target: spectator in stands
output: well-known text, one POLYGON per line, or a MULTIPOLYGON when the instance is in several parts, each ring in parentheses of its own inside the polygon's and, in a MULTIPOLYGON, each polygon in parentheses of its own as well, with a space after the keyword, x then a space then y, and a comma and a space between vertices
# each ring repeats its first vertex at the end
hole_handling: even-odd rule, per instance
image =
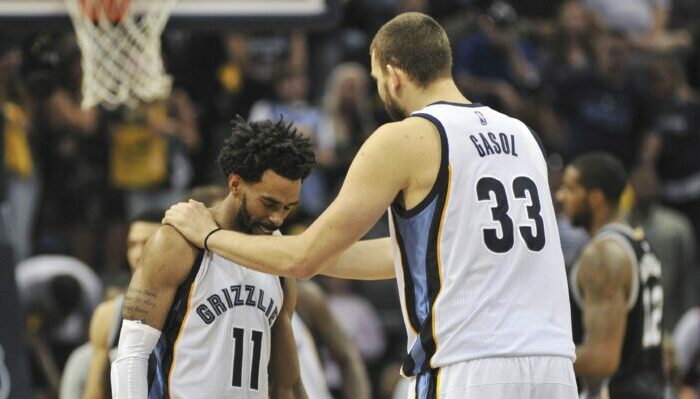
POLYGON ((565 159, 571 159, 582 153, 599 150, 609 152, 619 158, 628 168, 637 161, 642 134, 645 130, 645 106, 642 94, 631 79, 628 61, 629 48, 625 37, 615 31, 599 34, 594 43, 595 57, 595 67, 593 71, 577 74, 555 85, 553 102, 554 109, 565 129, 564 150, 565 159))
POLYGON ((131 218, 147 209, 154 208, 166 208, 183 198, 188 189, 193 173, 191 162, 191 154, 199 147, 200 135, 197 125, 197 116, 193 105, 186 92, 175 88, 167 99, 142 104, 134 109, 122 109, 108 125, 112 140, 111 151, 111 181, 114 187, 126 190, 126 203, 127 217, 131 218))
POLYGON ((553 30, 545 35, 545 47, 541 49, 543 69, 543 89, 538 99, 541 103, 536 112, 538 123, 539 132, 547 149, 552 152, 561 153, 565 145, 564 128, 551 106, 555 94, 552 89, 559 86, 562 82, 578 74, 584 73, 593 68, 593 40, 600 28, 593 13, 586 9, 578 0, 568 0, 560 6, 553 30))
POLYGON ((695 262, 695 241, 692 227, 685 216, 675 211, 661 205, 657 202, 658 184, 656 174, 652 168, 641 168, 632 173, 630 181, 635 194, 634 206, 627 218, 632 226, 644 228, 645 236, 656 252, 662 265, 662 284, 665 294, 663 308, 663 326, 666 331, 671 331, 684 312, 694 306, 698 305, 698 274, 695 262))
POLYGON ((31 241, 39 195, 39 183, 34 151, 32 151, 33 131, 33 100, 29 97, 20 72, 22 53, 10 40, 0 43, 0 120, 5 122, 0 124, 4 153, 1 157, 4 161, 2 180, 0 184, 4 184, 2 211, 2 219, 7 237, 12 246, 16 263, 31 255, 32 246, 31 241))
POLYGON ((334 68, 326 83, 326 91, 323 97, 323 110, 328 117, 335 137, 335 150, 334 163, 329 167, 328 176, 332 194, 340 187, 333 187, 334 183, 341 182, 346 173, 350 163, 364 141, 377 126, 370 107, 370 102, 368 94, 369 76, 365 67, 356 63, 343 63, 334 68))
POLYGON ((516 116, 522 115, 525 105, 522 95, 524 91, 538 88, 540 84, 540 77, 535 50, 527 41, 519 37, 516 27, 517 15, 512 6, 504 1, 496 0, 478 20, 481 31, 462 40, 455 48, 455 72, 459 86, 472 98, 516 116))
POLYGON ((599 15, 608 28, 625 33, 633 45, 643 50, 662 51, 670 51, 690 48, 691 42, 690 34, 683 30, 669 31, 668 26, 671 0, 583 0, 584 4, 591 10, 599 15))
POLYGON ((94 108, 85 110, 81 108, 82 95, 81 91, 82 73, 79 50, 73 36, 50 37, 42 35, 30 44, 26 56, 29 63, 47 62, 51 64, 34 67, 27 65, 28 70, 33 68, 30 86, 30 95, 39 99, 34 120, 37 129, 38 157, 41 162, 42 194, 40 214, 39 252, 68 253, 91 265, 95 263, 95 252, 98 243, 96 231, 99 227, 103 209, 105 186, 106 143, 99 129, 98 110, 94 108))
POLYGON ((250 121, 256 121, 268 119, 278 119, 281 114, 286 121, 292 122, 297 129, 309 137, 314 146, 317 166, 303 183, 300 198, 300 209, 308 216, 314 217, 320 214, 328 204, 329 198, 329 190, 326 178, 326 169, 335 163, 335 151, 336 143, 332 125, 327 115, 318 107, 308 103, 309 81, 304 70, 288 68, 281 72, 276 84, 276 100, 264 99, 254 103, 249 115, 250 121))
MULTIPOLYGON (((655 105, 651 123, 651 134, 646 137, 642 156, 645 163, 657 168, 661 182, 661 200, 685 214, 695 228, 696 239, 700 238, 700 155, 700 101, 694 91, 688 86, 682 67, 677 59, 670 57, 662 57, 652 62, 647 80, 650 82, 651 98, 655 105)), ((700 243, 696 241, 696 249, 700 243)))
MULTIPOLYGON (((202 156, 198 165, 201 169, 198 173, 206 183, 222 181, 220 171, 214 161, 223 142, 230 134, 231 122, 237 114, 247 117, 250 108, 258 99, 269 97, 273 92, 271 79, 267 81, 256 76, 257 67, 250 55, 255 53, 255 49, 250 49, 249 38, 246 34, 236 32, 223 35, 220 39, 223 59, 207 70, 202 71, 202 75, 209 78, 199 77, 195 92, 199 101, 199 107, 202 118, 200 124, 202 130, 209 133, 202 136, 202 156)), ((199 62, 196 68, 203 69, 206 67, 199 62)), ((207 43, 210 47, 212 41, 219 42, 210 38, 207 43)))
POLYGON ((573 74, 584 71, 593 67, 593 40, 599 29, 595 16, 578 1, 570 0, 562 4, 558 13, 551 39, 545 52, 546 56, 543 78, 547 80, 561 80, 573 74))

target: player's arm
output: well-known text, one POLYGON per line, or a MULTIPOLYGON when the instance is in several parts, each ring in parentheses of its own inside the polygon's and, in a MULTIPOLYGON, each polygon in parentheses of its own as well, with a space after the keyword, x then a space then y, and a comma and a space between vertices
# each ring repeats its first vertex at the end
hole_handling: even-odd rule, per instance
POLYGON ((285 399, 290 398, 303 399, 307 398, 301 379, 297 350, 292 328, 291 320, 297 301, 297 290, 296 281, 291 278, 285 278, 284 301, 279 315, 273 326, 271 341, 272 345, 269 369, 270 393, 271 399, 285 399))
POLYGON ((336 261, 323 270, 321 274, 338 278, 369 280, 392 279, 395 275, 390 238, 386 238, 358 241, 340 255, 336 261))
POLYGON ((163 226, 150 238, 145 248, 139 267, 133 275, 124 299, 123 312, 124 321, 121 329, 117 359, 113 362, 111 371, 112 385, 112 394, 114 398, 145 398, 147 394, 147 378, 148 358, 156 344, 178 287, 186 278, 196 257, 196 252, 176 230, 169 226, 163 226))
POLYGON ((116 300, 110 300, 104 302, 98 306, 92 316, 89 333, 90 339, 90 345, 92 349, 92 355, 82 399, 101 399, 109 397, 108 377, 110 368, 109 349, 109 334, 113 326, 114 317, 116 310, 116 300))
POLYGON ((583 321, 586 341, 575 349, 577 357, 574 367, 577 374, 604 378, 613 375, 619 366, 627 318, 627 293, 631 278, 632 269, 630 257, 619 244, 610 240, 602 240, 590 244, 582 253, 578 274, 578 281, 583 301, 583 321))
POLYGON ((332 357, 340 367, 342 375, 344 397, 362 399, 371 397, 371 392, 368 375, 363 362, 355 344, 347 335, 330 311, 326 297, 322 290, 314 283, 310 281, 298 282, 298 302, 297 307, 298 313, 307 325, 328 349, 332 357))
MULTIPOLYGON (((427 148, 435 148, 435 136, 430 136, 429 129, 434 129, 430 123, 420 118, 410 118, 404 121, 382 126, 364 143, 351 165, 340 193, 326 211, 301 235, 280 237, 270 236, 249 236, 231 231, 219 231, 209 236, 207 243, 209 249, 228 259, 255 270, 278 275, 307 278, 320 273, 372 227, 399 193, 408 186, 410 178, 416 170, 425 166, 421 161, 427 159, 427 148)), ((173 225, 195 245, 203 247, 205 236, 217 226, 202 204, 190 202, 173 206, 166 214, 164 222, 173 225)), ((372 272, 359 265, 354 278, 359 278, 372 272)))

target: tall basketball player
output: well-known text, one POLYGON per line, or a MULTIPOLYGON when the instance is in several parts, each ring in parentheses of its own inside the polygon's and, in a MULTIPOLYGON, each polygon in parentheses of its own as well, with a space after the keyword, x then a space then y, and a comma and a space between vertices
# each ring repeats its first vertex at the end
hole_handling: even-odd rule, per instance
POLYGON ((584 383, 582 397, 589 399, 599 398, 622 399, 660 399, 664 397, 665 381, 662 366, 662 315, 663 297, 660 262, 652 251, 641 230, 634 230, 622 222, 617 211, 620 196, 626 185, 625 171, 621 163, 610 155, 603 153, 591 153, 577 158, 565 169, 562 184, 556 195, 565 213, 575 225, 586 228, 592 238, 582 252, 578 261, 570 273, 570 291, 572 295, 572 312, 574 340, 577 344, 575 370, 584 383))
MULTIPOLYGON (((408 336, 408 353, 401 371, 412 379, 413 393, 417 398, 575 398, 577 393, 572 364, 574 356, 566 275, 547 178, 545 158, 534 134, 521 122, 482 105, 470 103, 457 88, 451 75, 451 51, 446 33, 432 18, 420 13, 404 13, 391 20, 378 31, 371 45, 372 75, 389 113, 401 121, 381 126, 363 145, 351 166, 339 195, 324 213, 301 235, 289 237, 253 237, 230 231, 218 231, 209 236, 208 245, 214 252, 256 270, 290 276, 308 277, 318 273, 357 279, 397 278, 408 336), (356 243, 389 207, 391 238, 356 243)), ((216 226, 204 207, 192 201, 171 207, 164 218, 196 245, 202 247, 205 238, 216 226)))
MULTIPOLYGON (((112 364, 112 391, 115 398, 251 398, 306 397, 300 382, 299 365, 291 324, 296 298, 295 279, 285 279, 244 268, 210 251, 193 247, 172 226, 163 226, 151 237, 125 296, 123 311, 124 320, 120 335, 117 359, 112 364), (151 352, 155 352, 157 366, 153 377, 148 379, 147 360, 151 352), (268 362, 272 373, 268 385, 268 362)), ((302 179, 308 176, 315 161, 311 143, 284 121, 249 123, 240 119, 234 123, 233 134, 224 144, 217 161, 228 180, 229 195, 210 211, 217 226, 249 234, 270 235, 276 232, 298 201, 302 179)))

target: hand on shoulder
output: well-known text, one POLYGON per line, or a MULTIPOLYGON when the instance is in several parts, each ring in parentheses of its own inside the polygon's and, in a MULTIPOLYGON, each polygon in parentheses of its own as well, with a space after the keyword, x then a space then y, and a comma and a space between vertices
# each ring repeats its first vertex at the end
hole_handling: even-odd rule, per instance
POLYGON ((204 246, 204 239, 207 234, 218 227, 211 214, 207 208, 200 202, 191 200, 187 202, 181 202, 170 207, 167 211, 163 220, 163 224, 172 226, 186 239, 194 245, 201 248, 204 246))

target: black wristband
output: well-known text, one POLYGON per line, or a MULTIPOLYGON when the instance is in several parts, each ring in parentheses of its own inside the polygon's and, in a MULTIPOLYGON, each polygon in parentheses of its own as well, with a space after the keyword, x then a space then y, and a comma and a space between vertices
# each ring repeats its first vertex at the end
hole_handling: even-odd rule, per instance
POLYGON ((218 227, 214 229, 207 234, 204 240, 204 249, 209 250, 208 245, 207 247, 207 242, 211 235, 220 230, 222 229, 219 227, 218 227))

